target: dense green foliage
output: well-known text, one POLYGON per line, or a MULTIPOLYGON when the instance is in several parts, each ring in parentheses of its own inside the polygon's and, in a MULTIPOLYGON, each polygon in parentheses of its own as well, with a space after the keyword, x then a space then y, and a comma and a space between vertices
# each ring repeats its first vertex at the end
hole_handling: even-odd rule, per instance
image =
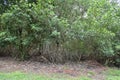
MULTIPOLYGON (((120 65, 120 26, 120 8, 117 4, 117 3, 110 2, 109 0, 86 0, 88 1, 82 0, 39 0, 34 2, 36 3, 30 1, 26 2, 27 1, 22 0, 18 2, 17 0, 15 4, 12 4, 12 0, 11 1, 11 5, 6 9, 4 9, 3 13, 1 9, 0 22, 0 44, 1 48, 9 48, 10 50, 11 55, 15 56, 16 57, 20 57, 22 60, 34 55, 44 56, 43 57, 51 62, 64 62, 68 60, 77 61, 81 60, 82 59, 93 59, 97 60, 106 64, 111 64, 120 65)), ((5 5, 1 3, 0 7, 5 7, 5 5)))

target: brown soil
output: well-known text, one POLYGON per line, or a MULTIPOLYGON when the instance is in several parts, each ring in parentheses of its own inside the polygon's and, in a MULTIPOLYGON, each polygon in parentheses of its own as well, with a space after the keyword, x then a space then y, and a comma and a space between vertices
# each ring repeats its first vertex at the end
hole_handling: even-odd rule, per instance
POLYGON ((27 73, 43 74, 47 75, 54 74, 54 73, 57 74, 64 74, 75 77, 82 75, 80 76, 86 76, 90 77, 94 80, 104 80, 104 76, 103 72, 108 69, 95 61, 88 61, 76 63, 72 63, 60 64, 51 64, 53 63, 48 64, 32 61, 18 61, 11 58, 6 57, 2 57, 1 59, 0 57, 0 72, 8 72, 21 71, 27 73))

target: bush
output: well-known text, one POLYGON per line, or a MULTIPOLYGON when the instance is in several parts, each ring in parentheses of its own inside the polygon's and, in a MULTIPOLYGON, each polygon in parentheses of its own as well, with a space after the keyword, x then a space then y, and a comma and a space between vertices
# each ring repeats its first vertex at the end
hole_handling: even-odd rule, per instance
POLYGON ((42 56, 52 62, 64 62, 69 60, 74 61, 78 61, 82 59, 93 59, 97 60, 106 64, 115 64, 119 65, 119 59, 120 57, 119 52, 120 34, 119 36, 120 30, 119 26, 120 22, 120 7, 115 3, 111 2, 108 0, 86 0, 88 1, 80 0, 61 0, 63 1, 57 0, 46 0, 42 1, 42 0, 35 1, 35 3, 28 3, 24 1, 20 0, 19 4, 14 4, 9 7, 11 8, 7 10, 2 14, 0 16, 0 46, 2 47, 6 47, 11 46, 11 49, 16 50, 12 52, 18 52, 13 54, 15 57, 19 57, 22 59, 28 58, 28 56, 38 55, 36 56, 42 56))

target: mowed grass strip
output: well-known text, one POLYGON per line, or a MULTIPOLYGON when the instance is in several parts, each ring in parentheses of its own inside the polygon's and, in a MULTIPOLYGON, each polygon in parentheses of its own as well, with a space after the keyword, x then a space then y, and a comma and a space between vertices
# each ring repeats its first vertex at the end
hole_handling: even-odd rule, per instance
POLYGON ((67 77, 69 76, 65 77, 60 76, 62 75, 53 76, 39 75, 31 74, 27 74, 20 72, 14 72, 10 73, 0 73, 0 80, 93 80, 89 78, 84 76, 78 77, 69 77, 71 76, 67 77))
POLYGON ((120 69, 109 69, 106 73, 105 71, 106 79, 104 80, 120 80, 120 69))

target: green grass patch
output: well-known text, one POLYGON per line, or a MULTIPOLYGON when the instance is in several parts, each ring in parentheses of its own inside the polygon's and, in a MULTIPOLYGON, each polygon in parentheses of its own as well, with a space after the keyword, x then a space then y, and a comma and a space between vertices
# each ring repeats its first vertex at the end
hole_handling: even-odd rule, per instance
POLYGON ((14 72, 10 73, 0 73, 0 80, 93 80, 87 77, 72 77, 68 76, 56 75, 52 76, 54 75, 49 76, 43 75, 27 74, 19 72, 14 72))
POLYGON ((109 69, 106 73, 106 77, 107 75, 106 80, 120 80, 120 69, 109 69))

